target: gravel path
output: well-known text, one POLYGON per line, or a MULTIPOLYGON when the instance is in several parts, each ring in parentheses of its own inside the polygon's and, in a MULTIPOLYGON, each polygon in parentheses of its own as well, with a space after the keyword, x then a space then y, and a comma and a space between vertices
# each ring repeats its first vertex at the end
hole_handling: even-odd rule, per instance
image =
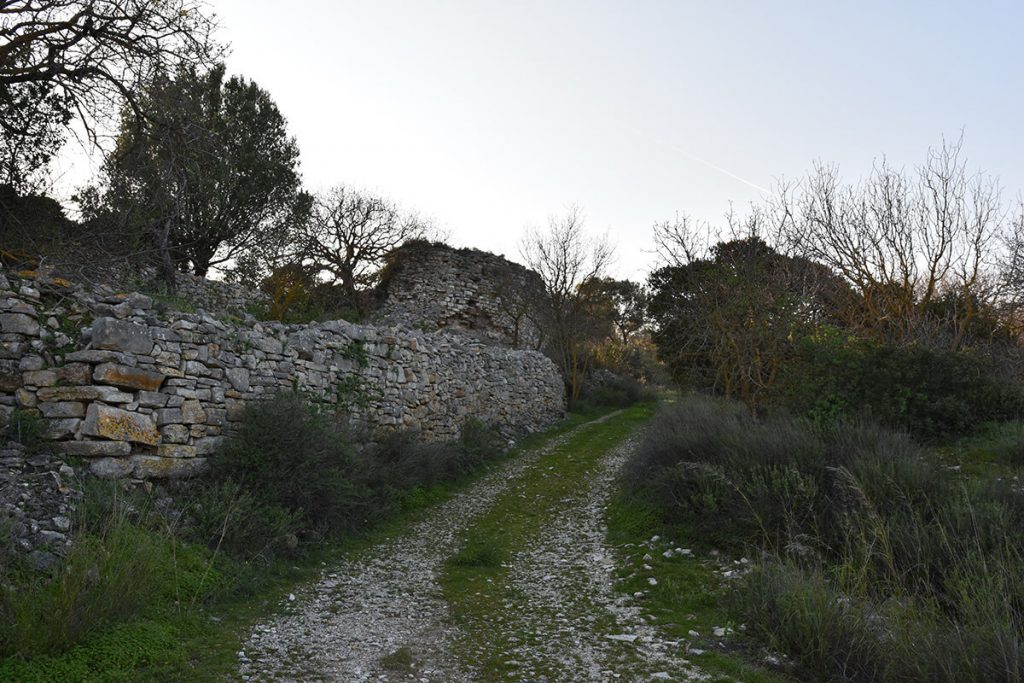
POLYGON ((585 424, 495 469, 465 491, 439 506, 404 534, 373 547, 362 556, 326 571, 319 581, 282 605, 281 613, 254 627, 239 655, 241 678, 251 681, 370 681, 471 682, 479 679, 462 663, 495 653, 473 652, 473 648, 502 648, 509 681, 689 681, 707 678, 684 659, 681 644, 661 640, 632 599, 616 590, 614 583, 615 558, 605 539, 604 513, 617 473, 633 447, 632 438, 607 453, 576 494, 561 501, 560 509, 508 568, 504 606, 488 616, 485 633, 501 633, 501 638, 469 637, 454 626, 437 581, 444 560, 458 550, 460 538, 508 487, 522 486, 521 475, 541 458, 594 422, 585 424))
POLYGON ((239 655, 241 678, 251 681, 364 681, 377 680, 472 681, 446 647, 453 639, 448 610, 436 580, 444 559, 455 552, 461 535, 526 468, 594 422, 577 427, 493 470, 472 486, 441 505, 403 535, 381 543, 366 554, 326 571, 319 581, 282 606, 281 613, 254 627, 239 655))
POLYGON ((510 596, 502 611, 492 615, 494 628, 517 635, 502 656, 512 673, 511 681, 700 681, 709 678, 686 660, 682 643, 662 640, 655 629, 646 623, 641 609, 615 588, 615 558, 606 541, 605 511, 616 475, 636 444, 630 438, 603 457, 595 473, 577 495, 560 501, 563 505, 528 549, 517 556, 509 572, 510 596))

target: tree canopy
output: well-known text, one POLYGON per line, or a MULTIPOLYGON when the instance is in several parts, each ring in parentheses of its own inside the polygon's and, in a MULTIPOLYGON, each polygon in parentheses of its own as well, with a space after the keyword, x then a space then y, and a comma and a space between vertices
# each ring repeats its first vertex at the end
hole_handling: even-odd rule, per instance
POLYGON ((258 250, 287 244, 289 232, 308 207, 308 200, 300 190, 297 143, 287 134, 286 121, 267 92, 240 76, 226 79, 223 65, 203 73, 188 67, 157 78, 144 94, 146 106, 154 114, 140 126, 127 118, 116 145, 105 165, 106 184, 93 211, 125 224, 132 232, 143 235, 166 267, 206 275, 209 269, 258 250))

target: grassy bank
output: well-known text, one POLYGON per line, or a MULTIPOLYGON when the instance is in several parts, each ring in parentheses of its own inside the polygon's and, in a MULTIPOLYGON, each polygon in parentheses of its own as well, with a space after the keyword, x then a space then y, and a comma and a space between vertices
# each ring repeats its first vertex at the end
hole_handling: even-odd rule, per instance
POLYGON ((746 625, 746 635, 769 650, 786 654, 795 662, 791 675, 807 681, 1024 681, 1024 540, 1019 533, 1024 517, 1024 502, 1017 484, 1012 435, 962 445, 941 454, 920 446, 904 434, 860 423, 820 430, 787 418, 756 419, 737 406, 694 396, 658 415, 624 476, 626 508, 648 507, 653 524, 697 545, 757 559, 719 602, 726 605, 733 623, 746 625), (1001 464, 996 470, 983 466, 980 453, 993 443, 1005 444, 993 457, 1001 464), (960 458, 970 467, 950 465, 950 458, 960 458))

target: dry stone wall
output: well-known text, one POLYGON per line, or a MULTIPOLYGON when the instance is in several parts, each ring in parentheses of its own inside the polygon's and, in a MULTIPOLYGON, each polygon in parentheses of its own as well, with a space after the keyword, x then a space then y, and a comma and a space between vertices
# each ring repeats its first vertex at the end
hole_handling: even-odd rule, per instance
POLYGON ((92 475, 149 479, 190 477, 202 471, 208 457, 241 416, 245 403, 294 388, 370 427, 416 429, 427 439, 454 438, 466 418, 473 417, 508 431, 541 429, 564 415, 563 388, 554 364, 540 353, 493 346, 462 335, 423 332, 398 326, 376 327, 337 321, 306 325, 225 322, 204 313, 167 312, 142 294, 90 293, 70 283, 46 278, 24 279, 0 274, 0 422, 16 411, 37 417, 42 437, 55 452, 81 459, 92 475))
POLYGON ((534 321, 534 307, 543 287, 539 274, 491 253, 470 249, 456 249, 446 245, 415 242, 395 250, 390 256, 384 286, 384 301, 376 316, 378 320, 432 331, 443 330, 470 336, 490 344, 519 348, 538 348, 540 340, 540 331, 534 321))

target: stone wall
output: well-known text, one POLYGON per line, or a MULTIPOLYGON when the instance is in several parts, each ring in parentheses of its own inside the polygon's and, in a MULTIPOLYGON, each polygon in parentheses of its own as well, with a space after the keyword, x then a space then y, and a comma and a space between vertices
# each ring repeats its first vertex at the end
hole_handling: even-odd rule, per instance
POLYGON ((465 418, 474 417, 508 431, 541 429, 560 418, 564 411, 563 388, 554 364, 540 353, 492 346, 461 335, 422 332, 398 326, 375 327, 336 321, 307 325, 271 323, 227 323, 203 313, 170 313, 141 294, 97 294, 56 279, 21 279, 0 274, 0 419, 16 411, 39 417, 43 437, 56 452, 79 459, 94 476, 144 479, 188 477, 202 471, 206 458, 241 416, 245 403, 296 387, 314 400, 337 408, 367 426, 418 429, 428 439, 454 438, 465 418))
POLYGON ((472 249, 456 249, 445 245, 414 242, 395 250, 390 256, 382 287, 385 300, 374 318, 387 323, 399 324, 429 331, 444 330, 470 336, 487 343, 517 348, 538 348, 540 332, 532 319, 533 307, 543 287, 539 274, 494 254, 472 249))
MULTIPOLYGON (((250 289, 232 282, 211 280, 188 273, 176 273, 176 297, 188 302, 194 309, 201 309, 213 315, 241 317, 257 308, 268 307, 270 303, 270 297, 263 292, 250 289)), ((146 274, 155 283, 155 272, 146 274)))

